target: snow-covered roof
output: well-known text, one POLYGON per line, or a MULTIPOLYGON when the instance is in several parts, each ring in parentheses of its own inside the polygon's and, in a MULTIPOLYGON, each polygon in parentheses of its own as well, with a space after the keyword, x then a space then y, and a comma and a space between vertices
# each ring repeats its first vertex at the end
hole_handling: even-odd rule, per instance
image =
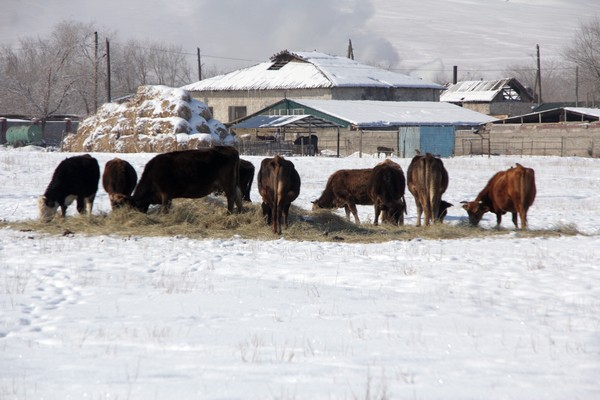
POLYGON ((269 90, 282 89, 304 89, 346 87, 370 87, 434 89, 443 90, 444 86, 422 81, 421 79, 366 65, 344 57, 330 55, 318 52, 289 52, 285 51, 276 55, 269 61, 250 67, 190 84, 182 88, 191 91, 269 90))
POLYGON ((358 128, 378 128, 398 126, 433 125, 442 126, 474 126, 496 121, 496 118, 448 103, 436 102, 413 102, 409 101, 403 102, 381 101, 327 100, 293 100, 292 101, 301 105, 332 116, 345 121, 358 128))
POLYGON ((505 79, 482 81, 484 80, 472 81, 464 81, 449 85, 446 91, 442 92, 440 96, 440 101, 457 103, 462 102, 492 102, 501 92, 506 91, 508 95, 512 92, 515 100, 519 99, 527 102, 531 101, 530 97, 525 88, 513 78, 503 78, 505 79), (525 96, 525 99, 521 99, 521 96, 525 96))
POLYGON ((557 108, 534 112, 518 116, 507 118, 497 122, 502 123, 547 123, 570 122, 595 121, 600 121, 600 108, 572 107, 559 107, 557 108))

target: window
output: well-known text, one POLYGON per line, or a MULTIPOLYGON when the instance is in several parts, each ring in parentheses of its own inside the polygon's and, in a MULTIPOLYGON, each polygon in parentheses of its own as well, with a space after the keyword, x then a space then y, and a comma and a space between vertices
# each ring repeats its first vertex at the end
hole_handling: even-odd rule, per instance
POLYGON ((246 106, 229 106, 228 109, 229 118, 229 122, 231 122, 237 120, 246 116, 247 114, 247 110, 246 106))

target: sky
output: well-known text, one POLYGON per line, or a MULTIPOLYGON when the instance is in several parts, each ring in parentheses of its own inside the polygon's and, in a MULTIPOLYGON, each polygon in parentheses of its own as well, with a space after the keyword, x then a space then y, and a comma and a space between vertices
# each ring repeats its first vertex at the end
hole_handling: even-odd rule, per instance
POLYGON ((569 42, 579 25, 600 13, 600 6, 596 0, 428 0, 416 2, 411 0, 307 0, 295 2, 276 0, 231 1, 187 0, 134 0, 122 1, 58 0, 50 3, 42 0, 0 0, 0 45, 16 46, 20 36, 46 36, 60 20, 74 20, 95 25, 102 36, 103 31, 115 36, 111 41, 112 46, 131 39, 156 41, 180 46, 189 55, 192 65, 196 64, 197 47, 201 49, 204 67, 226 72, 262 62, 282 50, 308 51, 313 50, 339 55, 346 55, 349 39, 353 44, 355 58, 359 61, 431 79, 442 72, 451 78, 453 65, 458 65, 460 71, 474 76, 501 74, 507 65, 529 63, 533 66, 536 43, 540 45, 542 57, 556 58, 569 42))
MULTIPOLYGON (((287 240, 285 235, 268 240, 251 240, 235 236, 225 239, 191 239, 181 235, 162 237, 69 234, 53 235, 12 228, 0 228, 0 398, 60 400, 74 399, 329 399, 439 399, 588 400, 600 398, 600 193, 598 186, 600 159, 545 157, 458 157, 443 159, 451 180, 444 198, 454 204, 473 199, 493 174, 518 162, 536 170, 537 195, 528 215, 530 229, 576 228, 585 234, 531 238, 514 231, 509 215, 502 220, 504 235, 454 240, 415 240, 367 244, 287 240)), ((0 145, 0 220, 10 222, 37 218, 36 200, 49 182, 55 166, 68 155, 32 147, 12 149, 0 145)), ((382 159, 364 158, 290 157, 303 181, 297 201, 303 218, 310 218, 311 201, 319 197, 329 175, 339 168, 370 168, 382 159)), ((102 167, 116 155, 131 162, 139 175, 154 154, 92 153, 102 167)), ((100 188, 94 204, 94 214, 110 213, 108 195, 100 188)), ((449 209, 446 224, 461 224, 468 218, 459 205, 449 209)), ((406 225, 415 225, 416 213, 413 197, 407 192, 406 225)), ((373 207, 359 206, 360 219, 367 225, 373 220, 373 207)), ((495 216, 486 213, 480 226, 493 230, 495 216)), ((226 219, 225 210, 213 201, 205 204, 226 219)), ((243 156, 259 168, 262 156, 243 156)), ((405 172, 411 159, 394 158, 405 172)), ((256 204, 260 198, 255 183, 250 196, 256 204)), ((67 218, 77 218, 74 203, 67 211, 67 218)))

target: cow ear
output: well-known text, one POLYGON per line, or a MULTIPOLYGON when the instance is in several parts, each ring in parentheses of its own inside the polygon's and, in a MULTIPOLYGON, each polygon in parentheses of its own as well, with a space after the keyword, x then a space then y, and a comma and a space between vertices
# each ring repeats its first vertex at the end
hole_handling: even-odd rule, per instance
POLYGON ((461 201, 462 207, 463 209, 468 210, 469 206, 468 208, 469 205, 467 201, 461 201))

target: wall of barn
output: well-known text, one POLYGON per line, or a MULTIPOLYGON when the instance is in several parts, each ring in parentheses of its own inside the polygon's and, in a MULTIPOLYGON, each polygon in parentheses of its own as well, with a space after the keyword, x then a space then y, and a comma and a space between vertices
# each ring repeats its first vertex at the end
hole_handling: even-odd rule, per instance
POLYGON ((477 133, 470 131, 457 131, 455 141, 455 155, 474 155, 483 154, 502 155, 567 156, 590 157, 600 157, 600 123, 548 123, 546 124, 494 124, 488 125, 477 133))
POLYGON ((224 123, 232 122, 229 118, 229 107, 246 107, 246 115, 250 115, 259 111, 285 98, 310 99, 328 100, 332 98, 331 89, 296 89, 294 90, 261 90, 239 91, 221 91, 199 92, 191 92, 192 97, 207 104, 212 110, 213 114, 213 118, 224 123))
POLYGON ((246 107, 246 115, 250 115, 286 98, 290 99, 343 100, 370 100, 393 101, 439 101, 439 89, 401 88, 394 89, 371 87, 348 87, 346 88, 327 88, 305 89, 279 90, 218 91, 191 92, 192 97, 205 103, 213 109, 213 118, 225 123, 232 122, 229 117, 229 107, 246 107))

